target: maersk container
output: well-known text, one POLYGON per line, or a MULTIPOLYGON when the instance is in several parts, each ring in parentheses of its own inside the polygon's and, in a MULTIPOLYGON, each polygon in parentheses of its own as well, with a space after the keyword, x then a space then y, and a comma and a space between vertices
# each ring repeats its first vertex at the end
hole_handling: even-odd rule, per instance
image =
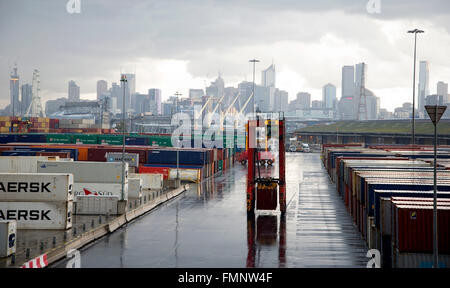
POLYGON ((128 197, 131 199, 137 199, 141 197, 142 195, 142 179, 138 178, 128 178, 128 197))
POLYGON ((129 167, 138 167, 139 165, 139 154, 135 153, 124 153, 122 158, 122 153, 118 152, 107 152, 106 155, 107 162, 121 162, 123 158, 125 159, 123 160, 129 164, 129 167))
POLYGON ((163 175, 161 174, 146 174, 130 173, 129 175, 129 179, 132 178, 138 178, 142 179, 142 189, 144 189, 159 190, 163 188, 163 175))
MULTIPOLYGON (((38 173, 70 173, 74 175, 74 182, 79 183, 122 183, 122 163, 114 162, 99 162, 77 161, 70 162, 58 161, 38 161, 37 166, 38 173)), ((128 163, 125 162, 125 181, 127 181, 128 176, 128 163)))
POLYGON ((76 210, 74 214, 79 215, 118 215, 118 206, 119 196, 107 196, 99 195, 95 196, 89 195, 91 196, 77 196, 76 210))
MULTIPOLYGON (((177 164, 177 150, 171 150, 155 149, 148 151, 148 159, 147 164, 177 164)), ((205 151, 200 151, 180 149, 178 150, 179 156, 179 164, 196 165, 202 165, 206 164, 206 160, 205 151)))
POLYGON ((17 136, 17 142, 26 143, 46 143, 46 138, 45 134, 20 134, 18 135, 17 136))
POLYGON ((23 201, 46 202, 56 201, 61 202, 72 201, 74 197, 73 188, 73 174, 58 174, 36 173, 0 173, 0 201, 23 201))
POLYGON ((128 200, 128 182, 125 183, 124 188, 124 194, 122 199, 122 187, 121 183, 79 183, 75 182, 73 188, 74 186, 74 197, 75 195, 74 201, 77 202, 78 196, 87 196, 91 195, 96 196, 118 196, 120 200, 128 200))
POLYGON ((65 202, 0 202, 0 220, 17 220, 17 229, 38 230, 42 229, 49 230, 65 230, 72 227, 72 215, 73 203, 72 201, 65 202))
MULTIPOLYGON (((122 149, 120 148, 107 147, 104 147, 100 148, 89 148, 88 150, 87 161, 106 162, 107 160, 107 153, 122 153, 122 149)), ((134 149, 127 147, 126 146, 125 151, 126 153, 137 154, 139 155, 139 163, 141 164, 145 164, 147 160, 147 151, 143 149, 134 149)))
POLYGON ((11 255, 16 253, 17 233, 17 224, 15 220, 12 220, 8 221, 0 221, 0 258, 4 257, 8 257, 11 255))
POLYGON ((37 173, 37 161, 60 161, 59 157, 47 156, 25 156, 27 157, 19 156, 2 156, 0 159, 0 173, 37 173))

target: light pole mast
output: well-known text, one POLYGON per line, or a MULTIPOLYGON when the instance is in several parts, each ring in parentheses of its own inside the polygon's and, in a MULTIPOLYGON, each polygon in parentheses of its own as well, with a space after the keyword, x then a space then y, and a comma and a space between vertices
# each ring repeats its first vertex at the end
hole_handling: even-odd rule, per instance
POLYGON ((260 61, 256 59, 252 59, 248 61, 252 63, 253 63, 253 86, 252 90, 253 102, 253 112, 256 118, 256 109, 255 86, 255 64, 260 61))
POLYGON ((416 28, 416 29, 408 31, 408 33, 414 33, 414 58, 413 85, 413 92, 412 111, 412 143, 411 143, 414 147, 415 143, 415 83, 416 63, 416 47, 417 37, 417 33, 424 33, 424 31, 416 28))
POLYGON ((121 80, 123 87, 122 116, 122 142, 123 140, 122 147, 122 174, 121 189, 121 193, 122 195, 121 200, 125 200, 124 199, 125 173, 125 126, 125 92, 127 80, 125 75, 123 73, 121 76, 121 80))
MULTIPOLYGON (((179 180, 179 148, 181 147, 177 147, 177 176, 176 180, 177 178, 177 184, 179 180)), ((182 94, 177 91, 174 95, 176 96, 176 111, 174 112, 178 113, 178 97, 182 95, 182 94)), ((179 146, 179 137, 178 135, 177 142, 177 146, 179 146)))

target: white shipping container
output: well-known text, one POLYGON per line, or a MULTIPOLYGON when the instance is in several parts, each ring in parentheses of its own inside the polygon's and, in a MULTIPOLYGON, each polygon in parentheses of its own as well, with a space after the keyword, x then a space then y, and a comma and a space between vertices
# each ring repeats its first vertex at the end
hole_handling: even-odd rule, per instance
POLYGON ((37 173, 37 161, 58 161, 60 160, 59 156, 0 156, 0 173, 37 173))
POLYGON ((128 199, 129 189, 128 187, 129 185, 127 181, 124 186, 124 198, 122 199, 122 187, 121 183, 74 183, 73 189, 75 197, 74 201, 77 201, 78 196, 90 195, 113 196, 118 196, 120 200, 126 200, 128 199))
POLYGON ((81 215, 107 215, 105 214, 113 215, 117 215, 118 210, 118 206, 119 196, 93 196, 77 196, 76 213, 74 214, 81 215))
POLYGON ((136 198, 140 198, 142 195, 142 180, 139 178, 129 178, 128 181, 128 197, 131 198, 135 199, 136 198))
POLYGON ((65 230, 72 227, 72 213, 73 201, 66 202, 0 202, 0 220, 17 220, 17 229, 27 229, 36 230, 40 229, 57 230, 65 230))
POLYGON ((51 173, 0 173, 0 201, 14 201, 37 202, 48 202, 53 201, 64 202, 73 200, 74 196, 73 189, 73 174, 51 173))
POLYGON ((15 220, 11 220, 9 221, 0 221, 0 257, 7 257, 15 253, 16 251, 16 236, 17 224, 15 220))
MULTIPOLYGON (((180 180, 185 181, 190 181, 196 183, 200 182, 200 169, 179 169, 179 176, 180 180)), ((175 180, 177 177, 177 169, 170 169, 169 172, 168 179, 171 180, 175 180)))
MULTIPOLYGON (((38 165, 37 169, 38 173, 72 173, 74 176, 74 182, 85 183, 121 183, 122 179, 122 163, 112 162, 99 162, 77 161, 70 162, 56 161, 38 161, 38 165)), ((125 163, 125 182, 128 177, 128 163, 125 163)))
POLYGON ((147 189, 158 190, 163 188, 163 175, 161 174, 138 174, 132 173, 134 174, 129 173, 129 178, 138 178, 142 179, 142 189, 147 189))

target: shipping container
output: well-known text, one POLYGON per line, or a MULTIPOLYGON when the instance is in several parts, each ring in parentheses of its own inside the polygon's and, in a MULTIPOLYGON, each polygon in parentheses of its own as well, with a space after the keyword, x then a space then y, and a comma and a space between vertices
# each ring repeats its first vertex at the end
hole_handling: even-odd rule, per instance
POLYGON ((77 196, 76 210, 74 214, 79 215, 118 215, 118 206, 119 196, 105 196, 101 195, 93 196, 94 195, 86 196, 77 196))
POLYGON ((159 190, 163 188, 163 175, 161 174, 144 174, 130 173, 128 178, 138 178, 142 179, 142 189, 146 189, 159 190))
MULTIPOLYGON (((433 207, 430 205, 424 206, 402 205, 393 204, 393 210, 395 214, 395 227, 393 227, 397 232, 395 240, 395 245, 399 252, 409 252, 432 253, 433 249, 433 207)), ((438 250, 440 254, 449 254, 450 250, 450 207, 446 206, 438 206, 438 225, 439 229, 438 246, 438 250)))
POLYGON ((80 134, 73 134, 73 143, 78 144, 99 144, 99 142, 98 135, 80 134))
POLYGON ((140 178, 128 178, 128 197, 131 199, 137 199, 141 197, 142 195, 142 179, 140 178))
MULTIPOLYGON (((90 161, 106 162, 107 160, 107 153, 122 153, 122 148, 116 147, 118 148, 111 147, 105 146, 107 147, 91 147, 88 149, 88 153, 87 160, 90 161)), ((126 153, 137 154, 139 155, 139 163, 141 164, 145 164, 147 160, 147 151, 143 149, 142 148, 138 149, 135 147, 125 147, 125 151, 126 153)))
MULTIPOLYGON (((427 253, 411 253, 399 252, 398 250, 394 250, 395 255, 394 258, 395 260, 393 266, 395 268, 433 268, 433 254, 431 253, 425 254, 427 253)), ((438 261, 438 268, 450 268, 450 255, 445 255, 439 254, 438 261)))
POLYGON ((126 137, 125 140, 125 144, 128 145, 134 145, 143 146, 148 145, 148 138, 144 137, 126 137))
POLYGON ((91 195, 98 196, 118 196, 120 200, 128 200, 128 182, 125 183, 123 197, 122 196, 122 183, 79 183, 75 182, 73 187, 75 197, 74 200, 77 201, 77 196, 87 196, 91 195))
POLYGON ((201 180, 201 174, 200 169, 178 169, 178 176, 177 174, 177 169, 175 168, 170 168, 168 178, 169 180, 173 180, 177 179, 177 176, 182 181, 187 181, 195 183, 199 183, 201 180))
MULTIPOLYGON (((128 163, 129 165, 129 167, 138 167, 139 165, 139 154, 135 153, 124 153, 124 161, 128 163)), ((116 152, 107 152, 106 155, 107 162, 121 162, 122 160, 122 153, 116 152)))
POLYGON ((69 134, 47 134, 46 137, 46 143, 54 143, 69 144, 74 143, 73 140, 73 135, 69 134))
POLYGON ((73 174, 63 174, 57 173, 53 174, 41 173, 0 173, 0 201, 49 202, 54 201, 61 202, 72 201, 74 197, 73 188, 73 174))
POLYGON ((16 249, 17 243, 16 238, 17 240, 17 224, 15 220, 10 220, 8 221, 0 221, 0 258, 3 257, 8 257, 11 255, 16 253, 16 249))
POLYGON ((0 159, 0 173, 37 173, 37 161, 59 161, 59 157, 39 156, 2 156, 0 159))
MULTIPOLYGON (((112 162, 107 163, 99 162, 77 161, 70 162, 56 161, 38 161, 38 173, 70 173, 74 175, 74 182, 81 183, 122 183, 122 171, 123 167, 122 163, 112 162)), ((128 177, 128 163, 124 162, 125 170, 124 176, 126 181, 128 177)))
POLYGON ((166 167, 158 166, 145 166, 141 165, 140 167, 139 165, 139 174, 160 174, 164 177, 162 178, 166 180, 168 179, 169 173, 170 168, 166 167))
POLYGON ((177 153, 178 151, 179 164, 190 165, 206 165, 206 154, 205 150, 201 151, 198 151, 186 149, 171 150, 163 149, 153 149, 148 151, 148 157, 147 164, 177 164, 177 153))
POLYGON ((40 229, 53 230, 65 230, 72 227, 72 212, 73 204, 72 200, 67 202, 0 202, 0 220, 17 220, 17 229, 23 229, 36 230, 40 229))

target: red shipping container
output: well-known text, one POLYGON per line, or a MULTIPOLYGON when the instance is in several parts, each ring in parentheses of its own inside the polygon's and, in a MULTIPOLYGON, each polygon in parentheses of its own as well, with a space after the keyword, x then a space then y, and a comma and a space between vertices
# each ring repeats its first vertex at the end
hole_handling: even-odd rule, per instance
MULTIPOLYGON (((432 253, 433 249, 433 206, 429 205, 420 206, 400 205, 396 205, 394 209, 396 216, 395 229, 397 232, 395 242, 399 252, 413 252, 432 253)), ((450 252, 450 207, 446 206, 438 206, 438 253, 447 254, 450 252)))
POLYGON ((138 170, 140 174, 161 174, 163 175, 163 179, 168 179, 169 172, 169 168, 167 167, 153 167, 143 166, 139 166, 139 170, 138 170))
POLYGON ((277 185, 276 183, 264 184, 258 183, 257 190, 257 194, 256 201, 257 203, 256 208, 259 210, 275 210, 277 206, 277 185))

